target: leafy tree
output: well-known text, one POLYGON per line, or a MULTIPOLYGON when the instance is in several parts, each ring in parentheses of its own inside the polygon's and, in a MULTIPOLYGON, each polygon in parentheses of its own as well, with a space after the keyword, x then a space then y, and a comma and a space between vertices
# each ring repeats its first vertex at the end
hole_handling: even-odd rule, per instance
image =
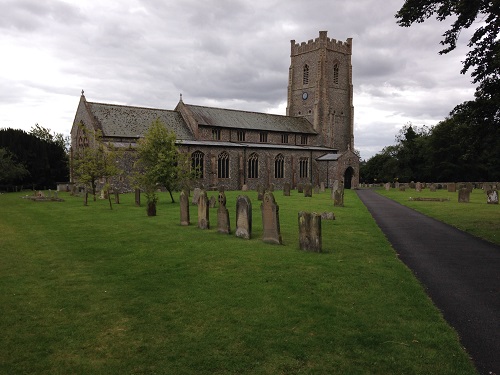
POLYGON ((84 185, 90 187, 92 192, 94 201, 96 201, 96 190, 100 179, 105 179, 104 189, 108 194, 111 186, 110 181, 112 177, 119 175, 121 171, 118 165, 119 157, 118 153, 111 144, 106 144, 102 139, 102 134, 98 131, 94 132, 89 138, 88 130, 84 128, 88 138, 94 139, 94 145, 89 147, 82 147, 74 152, 72 161, 75 180, 84 185))
POLYGON ((0 148, 0 183, 4 183, 14 181, 22 178, 29 175, 29 171, 25 168, 23 164, 16 162, 14 157, 11 152, 4 148, 0 148))
POLYGON ((64 135, 60 133, 51 133, 50 129, 45 128, 41 126, 37 123, 34 127, 32 127, 29 134, 47 142, 56 144, 64 150, 68 151, 70 143, 70 136, 64 137, 64 135))
POLYGON ((164 188, 169 192, 172 203, 175 201, 171 192, 189 183, 191 177, 190 164, 188 156, 179 152, 175 143, 176 139, 175 133, 169 131, 161 121, 157 118, 152 124, 142 139, 139 140, 137 152, 138 152, 138 159, 135 165, 136 173, 136 181, 145 191, 148 202, 155 206, 158 198, 155 191, 160 187, 164 188))
POLYGON ((472 68, 473 83, 479 85, 476 89, 476 106, 486 106, 494 109, 494 120, 498 125, 500 121, 500 67, 500 40, 498 36, 500 28, 500 2, 496 0, 407 0, 396 14, 397 22, 400 26, 408 27, 415 23, 421 23, 435 14, 437 20, 442 21, 450 17, 454 19, 450 29, 445 32, 441 44, 445 47, 439 54, 445 54, 455 49, 461 31, 472 26, 477 27, 467 45, 470 49, 463 63, 462 75, 472 68))

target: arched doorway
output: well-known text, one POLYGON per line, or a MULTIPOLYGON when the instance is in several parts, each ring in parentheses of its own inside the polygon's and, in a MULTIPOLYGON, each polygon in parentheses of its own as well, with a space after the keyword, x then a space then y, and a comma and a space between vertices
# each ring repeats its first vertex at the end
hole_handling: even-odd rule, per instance
POLYGON ((347 189, 351 189, 352 182, 352 178, 354 174, 354 171, 352 167, 348 167, 344 173, 344 188, 347 189))

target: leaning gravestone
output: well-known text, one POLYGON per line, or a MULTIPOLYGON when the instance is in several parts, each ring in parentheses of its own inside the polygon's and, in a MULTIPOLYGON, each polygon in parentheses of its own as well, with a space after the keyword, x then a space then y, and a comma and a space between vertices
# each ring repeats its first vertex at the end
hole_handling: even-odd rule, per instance
POLYGON ((198 204, 198 227, 201 229, 209 229, 209 210, 208 199, 207 195, 205 191, 201 191, 199 195, 198 204))
POLYGON ((284 196, 290 196, 290 188, 291 190, 290 182, 289 184, 288 182, 284 184, 283 193, 284 196))
POLYGON ((309 251, 314 252, 322 252, 321 218, 321 214, 305 212, 302 211, 298 213, 299 237, 299 246, 301 250, 309 251))
POLYGON ((458 202, 461 203, 469 203, 470 197, 470 192, 469 192, 466 187, 462 188, 458 191, 458 202))
POLYGON ((306 183, 304 186, 303 193, 304 193, 304 197, 312 197, 312 185, 310 183, 306 183))
POLYGON ((297 187, 298 193, 303 193, 304 189, 304 185, 302 183, 298 183, 300 184, 297 184, 297 187))
POLYGON ((193 194, 192 201, 192 205, 197 205, 198 203, 199 198, 202 191, 200 188, 195 188, 193 194))
POLYGON ((489 190, 486 192, 487 196, 487 204, 499 204, 499 200, 497 190, 489 190))
POLYGON ((244 196, 238 196, 236 204, 236 228, 235 235, 242 238, 247 239, 251 239, 252 223, 252 209, 251 202, 248 196, 242 195, 244 196))
POLYGON ((337 186, 338 186, 336 190, 333 192, 334 196, 334 206, 344 206, 344 187, 343 183, 340 182, 337 186))
POLYGON ((187 193, 183 190, 180 194, 180 223, 182 226, 186 226, 190 225, 189 204, 189 198, 187 193))
POLYGON ((262 222, 263 230, 263 234, 262 241, 267 243, 278 244, 282 244, 282 239, 280 231, 279 212, 279 206, 276 204, 274 196, 272 192, 266 192, 264 195, 263 201, 261 205, 262 222))
POLYGON ((219 194, 218 198, 219 206, 217 212, 218 233, 230 234, 230 227, 229 212, 227 208, 226 207, 226 198, 225 194, 222 190, 219 194))

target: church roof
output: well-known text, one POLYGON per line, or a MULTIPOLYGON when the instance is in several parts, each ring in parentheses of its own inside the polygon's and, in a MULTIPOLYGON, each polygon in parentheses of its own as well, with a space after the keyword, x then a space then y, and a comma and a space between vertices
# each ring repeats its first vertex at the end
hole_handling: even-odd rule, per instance
POLYGON ((312 125, 307 119, 299 117, 294 117, 254 112, 208 107, 185 104, 199 125, 213 126, 225 128, 234 128, 252 130, 275 131, 294 133, 317 134, 312 125))
POLYGON ((178 112, 169 110, 156 109, 109 104, 86 102, 92 113, 99 124, 105 137, 119 137, 136 138, 145 134, 154 120, 159 119, 166 125, 169 130, 175 132, 177 139, 192 140, 194 138, 188 127, 178 112))

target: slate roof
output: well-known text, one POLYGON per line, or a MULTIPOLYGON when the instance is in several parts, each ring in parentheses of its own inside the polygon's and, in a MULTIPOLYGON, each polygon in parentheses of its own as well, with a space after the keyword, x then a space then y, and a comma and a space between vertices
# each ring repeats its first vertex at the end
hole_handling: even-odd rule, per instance
POLYGON ((176 133, 177 139, 193 140, 194 137, 179 113, 175 111, 147 108, 118 105, 86 102, 95 118, 98 122, 102 129, 103 136, 108 137, 119 137, 136 138, 145 134, 152 122, 158 118, 172 131, 176 133))
POLYGON ((330 154, 326 154, 316 159, 318 161, 335 161, 339 159, 342 155, 343 154, 332 153, 328 153, 330 154))
POLYGON ((308 120, 304 118, 245 111, 217 108, 192 105, 185 104, 193 115, 199 125, 214 126, 225 128, 235 128, 251 130, 277 131, 281 132, 310 134, 317 134, 312 125, 308 120))

